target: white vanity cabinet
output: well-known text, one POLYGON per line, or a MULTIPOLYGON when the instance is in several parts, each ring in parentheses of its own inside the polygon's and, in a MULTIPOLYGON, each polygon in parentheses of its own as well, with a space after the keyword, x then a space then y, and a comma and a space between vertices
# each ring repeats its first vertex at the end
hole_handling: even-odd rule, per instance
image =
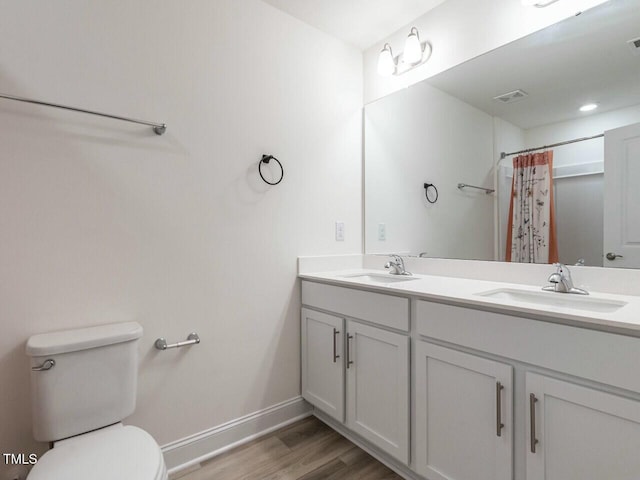
POLYGON ((532 318, 428 300, 416 294, 405 297, 383 293, 378 289, 365 290, 302 280, 302 390, 304 398, 317 407, 318 416, 340 432, 365 446, 407 478, 438 480, 640 480, 640 338, 555 322, 553 317, 532 318))
POLYGON ((303 281, 302 286, 302 349, 302 396, 320 410, 342 423, 350 430, 404 464, 409 463, 409 394, 410 388, 409 363, 409 299, 400 297, 303 281))
POLYGON ((415 398, 416 457, 415 468, 418 473, 432 480, 511 480, 513 473, 512 449, 513 435, 513 368, 509 365, 453 350, 422 341, 418 341, 415 348, 416 369, 415 398))
POLYGON ((526 424, 527 438, 526 480, 628 480, 640 478, 640 402, 534 373, 526 372, 526 396, 528 419, 526 424))

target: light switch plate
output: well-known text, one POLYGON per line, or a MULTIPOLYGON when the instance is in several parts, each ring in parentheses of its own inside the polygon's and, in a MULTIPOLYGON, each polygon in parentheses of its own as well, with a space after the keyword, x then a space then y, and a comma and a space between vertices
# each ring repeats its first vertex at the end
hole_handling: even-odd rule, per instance
POLYGON ((345 239, 345 226, 344 222, 336 222, 335 225, 335 237, 336 241, 344 241, 345 239))
POLYGON ((386 241, 386 224, 382 223, 378 224, 378 241, 386 241))

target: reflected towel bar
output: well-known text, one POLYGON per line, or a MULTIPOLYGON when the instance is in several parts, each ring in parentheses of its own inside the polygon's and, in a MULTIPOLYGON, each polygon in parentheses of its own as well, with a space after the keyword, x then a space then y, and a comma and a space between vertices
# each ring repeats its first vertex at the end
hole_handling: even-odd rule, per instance
POLYGON ((191 345, 198 344, 200 343, 200 339, 197 333, 190 333, 187 338, 187 340, 171 344, 167 344, 166 338, 158 338, 155 343, 155 348, 159 350, 164 350, 186 346, 191 345))
POLYGON ((72 111, 94 115, 144 125, 151 126, 157 135, 161 135, 165 133, 167 126, 163 123, 148 122, 148 121, 134 119, 83 109, 72 107, 36 100, 0 93, 0 98, 33 104, 57 108, 72 111))
POLYGON ((495 189, 491 189, 483 187, 475 186, 462 183, 458 183, 457 188, 461 190, 465 188, 470 188, 482 190, 487 194, 495 193, 495 189))

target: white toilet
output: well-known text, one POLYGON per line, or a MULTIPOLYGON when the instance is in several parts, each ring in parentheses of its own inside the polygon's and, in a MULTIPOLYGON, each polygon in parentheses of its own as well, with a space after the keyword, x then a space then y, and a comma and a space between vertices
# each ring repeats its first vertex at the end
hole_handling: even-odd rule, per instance
POLYGON ((167 480, 167 472, 161 450, 153 438, 141 428, 122 425, 121 421, 135 410, 138 361, 137 345, 143 330, 137 322, 127 322, 30 336, 25 352, 31 357, 31 389, 34 438, 39 441, 54 442, 53 448, 41 457, 28 476, 28 480, 167 480))

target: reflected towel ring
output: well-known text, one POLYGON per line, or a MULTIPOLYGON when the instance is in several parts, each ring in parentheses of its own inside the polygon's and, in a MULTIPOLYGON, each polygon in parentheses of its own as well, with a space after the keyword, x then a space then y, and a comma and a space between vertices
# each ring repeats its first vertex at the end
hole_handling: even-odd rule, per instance
POLYGON ((428 183, 424 183, 425 195, 426 198, 429 203, 433 204, 437 202, 438 198, 438 191, 435 185, 433 184, 428 183), (433 193, 430 194, 430 188, 432 192, 435 192, 435 198, 433 193))
POLYGON ((270 185, 275 185, 279 184, 282 180, 284 176, 284 171, 283 167, 281 163, 277 158, 272 155, 263 155, 259 163, 259 174, 262 180, 266 183, 270 185), (261 168, 263 163, 269 164, 271 160, 275 160, 275 161, 279 166, 281 170, 281 175, 279 179, 275 182, 269 182, 263 175, 261 168))

